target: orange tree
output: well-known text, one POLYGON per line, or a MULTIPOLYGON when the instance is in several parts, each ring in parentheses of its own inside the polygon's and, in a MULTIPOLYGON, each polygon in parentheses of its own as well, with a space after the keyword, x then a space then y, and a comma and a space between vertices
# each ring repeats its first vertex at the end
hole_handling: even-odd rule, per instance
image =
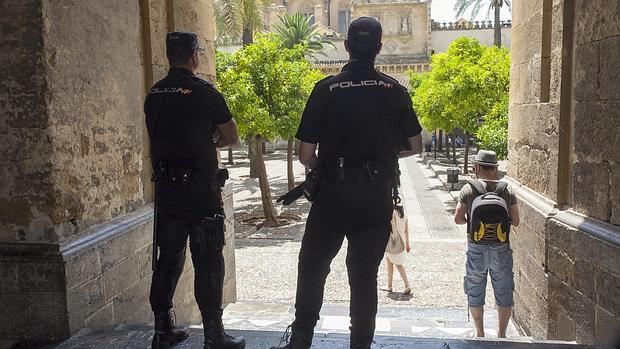
POLYGON ((280 38, 275 35, 259 35, 253 44, 248 45, 231 55, 218 54, 217 70, 219 87, 226 98, 239 125, 240 134, 248 140, 258 168, 258 175, 266 227, 279 224, 275 212, 264 160, 261 148, 263 140, 282 136, 289 137, 297 126, 303 107, 315 81, 320 79, 320 73, 314 70, 304 56, 305 48, 301 45, 290 48, 284 47, 280 38))

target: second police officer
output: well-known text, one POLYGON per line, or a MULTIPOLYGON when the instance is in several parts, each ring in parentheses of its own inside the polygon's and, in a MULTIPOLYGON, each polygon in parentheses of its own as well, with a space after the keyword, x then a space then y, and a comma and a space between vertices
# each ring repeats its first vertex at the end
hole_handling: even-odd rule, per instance
POLYGON ((398 174, 397 165, 398 157, 421 153, 421 128, 413 109, 411 99, 406 89, 394 79, 375 70, 374 61, 381 48, 382 27, 378 21, 369 17, 360 17, 350 24, 345 46, 351 58, 340 74, 325 79, 317 83, 307 102, 296 136, 301 142, 299 157, 304 166, 318 172, 320 188, 310 210, 299 256, 295 316, 290 335, 284 338, 284 346, 271 349, 306 349, 311 347, 314 328, 317 322, 322 304, 324 288, 331 262, 340 249, 345 237, 349 240, 346 261, 350 287, 351 349, 370 349, 374 334, 377 305, 377 273, 389 238, 395 188, 398 174), (399 144, 408 146, 408 151, 398 154, 399 144))
POLYGON ((194 74, 199 64, 199 47, 197 34, 186 32, 171 32, 166 35, 166 53, 171 67, 167 76, 152 87, 146 99, 144 108, 151 147, 151 155, 155 184, 155 239, 154 248, 159 250, 159 258, 154 258, 155 263, 150 294, 150 303, 155 316, 155 331, 152 343, 152 349, 167 348, 187 338, 189 334, 188 330, 175 327, 171 317, 172 299, 185 262, 186 243, 189 237, 191 255, 195 273, 195 297, 203 319, 205 340, 204 349, 245 348, 244 338, 236 338, 225 334, 222 322, 222 300, 224 273, 224 259, 222 253, 224 242, 224 227, 221 188, 225 179, 218 175, 217 148, 238 144, 237 126, 221 94, 209 83, 201 79, 194 74))

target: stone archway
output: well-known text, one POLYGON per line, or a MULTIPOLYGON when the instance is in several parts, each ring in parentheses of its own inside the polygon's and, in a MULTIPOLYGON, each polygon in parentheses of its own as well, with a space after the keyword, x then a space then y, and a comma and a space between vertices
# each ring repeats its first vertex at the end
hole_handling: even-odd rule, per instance
MULTIPOLYGON (((58 1, 3 2, 0 8, 0 22, 6 30, 0 41, 0 71, 5 78, 0 84, 0 139, 5 161, 0 189, 0 318, 7 319, 0 327, 0 336, 19 336, 34 340, 62 339, 82 328, 147 322, 151 319, 146 296, 149 281, 151 213, 145 138, 143 134, 141 104, 146 89, 166 72, 163 35, 172 28, 198 31, 207 49, 202 75, 213 79, 213 15, 209 1, 168 1, 158 0, 91 2, 58 1)), ((514 1, 510 129, 510 176, 521 200, 522 224, 514 234, 516 289, 515 319, 535 338, 573 340, 584 343, 617 344, 620 325, 620 228, 620 158, 616 149, 620 141, 619 24, 620 3, 582 0, 514 1)), ((197 321, 197 310, 191 300, 192 273, 186 270, 177 295, 185 322, 197 321)), ((234 243, 227 244, 227 300, 234 301, 234 243)), ((293 2, 291 10, 298 10, 301 2, 293 2)), ((229 240, 234 229, 228 221, 229 240)))
MULTIPOLYGON (((0 337, 20 337, 31 341, 64 339, 81 328, 147 323, 151 320, 149 300, 152 216, 148 146, 143 124, 142 102, 147 89, 166 73, 165 33, 177 29, 197 32, 206 51, 199 75, 214 80, 213 12, 209 1, 175 1, 143 0, 138 1, 39 1, 3 2, 0 6, 0 23, 4 29, 0 44, 0 71, 4 79, 0 85, 0 140, 4 162, 0 193, 0 318, 5 319, 0 327, 0 337)), ((187 263, 177 291, 176 302, 181 308, 179 321, 197 324, 201 319, 193 298, 193 275, 191 263, 187 263)), ((235 301, 234 244, 232 239, 225 252, 228 265, 225 292, 227 301, 235 301)), ((227 210, 232 211, 231 188, 228 188, 227 210)), ((234 227, 228 222, 227 239, 233 238, 234 227)))

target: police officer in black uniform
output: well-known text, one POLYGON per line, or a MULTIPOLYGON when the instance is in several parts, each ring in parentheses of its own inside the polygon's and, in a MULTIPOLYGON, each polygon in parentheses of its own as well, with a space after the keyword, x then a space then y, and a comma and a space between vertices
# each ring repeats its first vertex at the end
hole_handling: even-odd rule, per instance
POLYGON ((227 348, 245 348, 245 340, 225 334, 222 323, 222 299, 224 272, 224 262, 222 251, 224 240, 224 217, 221 193, 222 172, 218 171, 217 148, 238 144, 237 126, 221 94, 208 82, 197 77, 194 73, 198 66, 200 49, 197 34, 186 32, 172 32, 167 34, 166 51, 170 66, 169 74, 153 86, 146 98, 144 109, 151 147, 151 154, 155 185, 156 244, 159 250, 159 256, 154 267, 150 296, 150 303, 155 316, 155 332, 152 344, 153 349, 169 347, 189 336, 189 332, 185 329, 175 327, 171 318, 172 300, 185 260, 186 245, 189 236, 191 256, 195 271, 195 296, 203 319, 205 339, 204 349, 227 348))
POLYGON ((350 24, 345 46, 350 55, 350 60, 341 73, 318 82, 307 102, 296 136, 301 142, 300 160, 305 166, 318 172, 320 188, 309 214, 299 256, 295 319, 291 327, 290 337, 285 335, 285 345, 274 349, 310 349, 313 333, 322 304, 325 281, 330 269, 330 263, 339 251, 345 237, 349 240, 346 260, 351 294, 350 314, 351 320, 351 349, 370 349, 374 334, 377 305, 377 273, 389 237, 397 175, 398 157, 421 153, 421 128, 414 112, 409 94, 396 80, 375 70, 374 61, 381 48, 381 24, 371 17, 360 17, 350 24), (399 154, 399 143, 407 152, 399 154), (318 144, 318 158, 315 152, 318 144))

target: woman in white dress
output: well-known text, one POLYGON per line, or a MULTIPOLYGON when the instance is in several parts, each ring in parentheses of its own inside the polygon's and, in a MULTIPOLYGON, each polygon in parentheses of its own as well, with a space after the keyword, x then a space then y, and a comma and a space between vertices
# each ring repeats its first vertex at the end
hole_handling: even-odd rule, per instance
POLYGON ((400 253, 395 254, 386 252, 387 272, 387 277, 388 279, 386 287, 381 288, 382 291, 393 292, 393 277, 394 267, 395 265, 404 283, 405 288, 403 294, 407 295, 411 294, 411 290, 404 265, 405 264, 406 256, 411 250, 410 246, 407 217, 404 210, 404 207, 395 205, 394 208, 391 224, 393 232, 398 232, 405 244, 405 249, 400 253))

